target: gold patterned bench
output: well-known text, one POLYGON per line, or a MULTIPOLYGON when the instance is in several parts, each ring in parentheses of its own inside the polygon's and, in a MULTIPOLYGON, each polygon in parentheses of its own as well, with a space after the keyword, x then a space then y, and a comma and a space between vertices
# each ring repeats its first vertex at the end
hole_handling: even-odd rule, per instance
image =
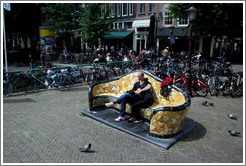
MULTIPOLYGON (((98 83, 92 85, 89 90, 89 104, 90 108, 100 107, 105 105, 105 103, 115 101, 119 97, 132 88, 134 84, 138 81, 137 76, 137 72, 141 71, 145 73, 145 77, 147 77, 152 86, 154 103, 149 107, 140 109, 140 115, 145 119, 150 122, 150 126, 149 135, 160 138, 169 138, 175 136, 181 132, 184 121, 190 105, 190 99, 186 93, 180 89, 173 85, 169 96, 166 98, 160 95, 160 87, 162 80, 148 72, 143 70, 140 70, 120 76, 113 79, 98 83)), ((131 105, 127 103, 126 108, 126 113, 131 114, 131 105)), ((116 104, 115 106, 116 110, 120 110, 121 104, 116 104)))

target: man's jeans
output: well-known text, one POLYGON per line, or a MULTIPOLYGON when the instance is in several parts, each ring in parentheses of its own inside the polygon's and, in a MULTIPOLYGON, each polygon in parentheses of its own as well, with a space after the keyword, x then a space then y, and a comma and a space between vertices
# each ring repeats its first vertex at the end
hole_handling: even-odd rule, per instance
POLYGON ((120 115, 121 117, 125 117, 125 115, 126 103, 130 103, 131 104, 140 100, 141 99, 137 96, 131 95, 131 94, 127 92, 115 101, 113 103, 121 104, 121 108, 120 115))

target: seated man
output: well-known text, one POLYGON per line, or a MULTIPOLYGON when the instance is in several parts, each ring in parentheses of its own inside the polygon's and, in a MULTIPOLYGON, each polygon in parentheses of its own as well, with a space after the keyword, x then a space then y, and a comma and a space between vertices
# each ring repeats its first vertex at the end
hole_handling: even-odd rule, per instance
POLYGON ((110 103, 105 103, 106 107, 112 107, 116 104, 121 104, 121 109, 119 117, 116 119, 114 120, 118 122, 120 121, 124 121, 126 120, 125 115, 126 103, 130 103, 132 106, 132 110, 131 108, 132 117, 127 121, 131 122, 135 121, 135 123, 143 123, 143 121, 140 116, 139 108, 145 108, 151 106, 153 103, 153 97, 152 93, 151 84, 146 77, 145 79, 144 77, 144 73, 142 72, 138 72, 137 75, 139 82, 136 82, 133 87, 132 90, 128 91, 123 95, 120 97, 115 101, 110 103))

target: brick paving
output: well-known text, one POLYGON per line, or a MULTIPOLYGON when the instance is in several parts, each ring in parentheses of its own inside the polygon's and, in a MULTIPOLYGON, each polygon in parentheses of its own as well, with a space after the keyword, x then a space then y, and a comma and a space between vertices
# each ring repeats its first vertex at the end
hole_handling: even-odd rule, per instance
POLYGON ((206 98, 196 97, 191 97, 191 105, 187 115, 187 119, 196 123, 197 127, 175 144, 168 150, 162 148, 115 129, 100 123, 88 117, 80 115, 81 110, 88 108, 88 86, 83 85, 73 87, 67 91, 63 92, 56 90, 49 90, 45 92, 11 96, 3 99, 3 159, 2 157, 3 164, 18 163, 118 163, 243 163, 243 137, 244 133, 243 122, 244 118, 243 105, 243 97, 235 98, 220 96, 216 97, 208 96, 206 98), (92 151, 88 153, 79 152, 79 147, 90 142, 92 143, 92 151), (242 132, 240 137, 231 137, 227 131, 231 129, 242 132), (203 106, 199 103, 206 100, 215 104, 215 106, 203 106), (230 113, 235 114, 239 120, 231 120, 226 115, 230 113))

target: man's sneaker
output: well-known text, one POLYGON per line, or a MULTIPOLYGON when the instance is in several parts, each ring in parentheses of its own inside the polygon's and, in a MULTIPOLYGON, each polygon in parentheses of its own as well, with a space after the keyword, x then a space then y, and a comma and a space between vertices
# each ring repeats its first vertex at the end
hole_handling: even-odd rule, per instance
POLYGON ((110 107, 114 107, 115 104, 112 102, 108 103, 106 103, 105 106, 109 108, 110 107))
POLYGON ((143 120, 136 120, 133 122, 138 123, 143 123, 143 120))
POLYGON ((130 123, 136 120, 137 119, 133 117, 129 119, 128 122, 130 122, 130 123))
POLYGON ((125 121, 127 119, 124 117, 119 116, 119 117, 115 119, 116 122, 125 121))

